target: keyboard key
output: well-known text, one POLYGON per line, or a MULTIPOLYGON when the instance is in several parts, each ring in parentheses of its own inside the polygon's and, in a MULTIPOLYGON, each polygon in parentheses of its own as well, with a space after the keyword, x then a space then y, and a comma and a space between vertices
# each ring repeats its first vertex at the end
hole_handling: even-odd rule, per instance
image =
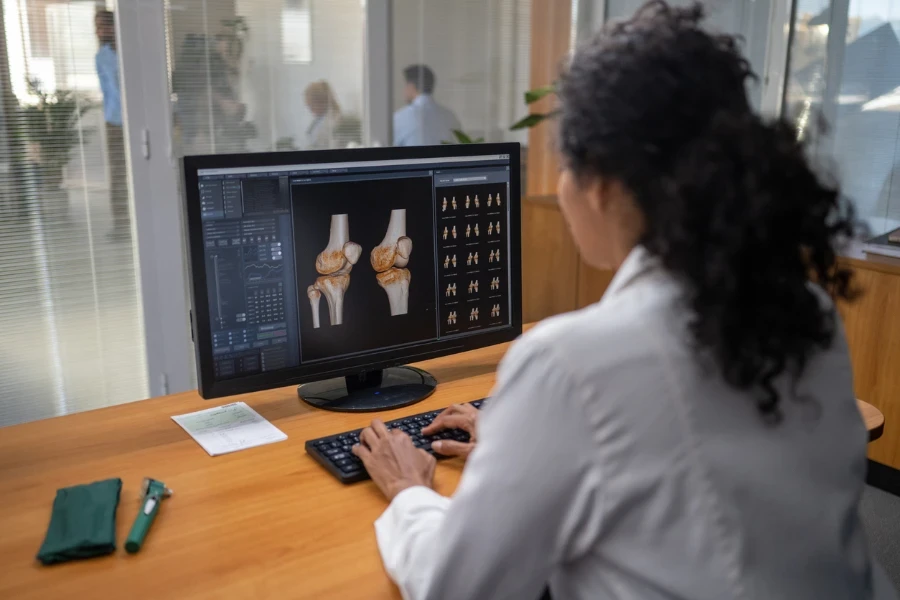
POLYGON ((341 466, 353 464, 353 462, 350 458, 346 458, 338 461, 335 463, 339 466, 341 466))
POLYGON ((340 452, 330 456, 330 459, 334 462, 335 462, 342 459, 348 458, 349 455, 346 453, 340 452))
POLYGON ((332 456, 336 454, 340 453, 340 449, 336 448, 330 448, 330 447, 324 450, 324 454, 329 455, 327 456, 332 456))
POLYGON ((361 469, 360 467, 354 464, 345 464, 339 468, 346 474, 355 473, 360 471, 361 469))
POLYGON ((345 445, 341 447, 341 450, 346 453, 351 451, 352 446, 349 444, 345 444, 345 445))

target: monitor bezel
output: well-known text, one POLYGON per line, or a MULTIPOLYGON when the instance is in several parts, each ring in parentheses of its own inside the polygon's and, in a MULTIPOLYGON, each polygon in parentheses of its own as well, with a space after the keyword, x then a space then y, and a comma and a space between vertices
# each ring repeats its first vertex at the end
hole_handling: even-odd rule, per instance
POLYGON ((520 145, 516 143, 486 143, 413 147, 399 147, 186 156, 182 161, 184 191, 185 231, 191 294, 191 323, 200 396, 208 399, 283 387, 414 363, 512 341, 522 333, 521 193, 520 145), (476 156, 494 154, 510 154, 510 198, 516 201, 509 201, 510 231, 509 272, 511 300, 511 324, 505 328, 378 353, 325 361, 319 364, 293 367, 271 372, 215 381, 211 331, 207 298, 207 283, 199 191, 199 170, 345 162, 476 156))

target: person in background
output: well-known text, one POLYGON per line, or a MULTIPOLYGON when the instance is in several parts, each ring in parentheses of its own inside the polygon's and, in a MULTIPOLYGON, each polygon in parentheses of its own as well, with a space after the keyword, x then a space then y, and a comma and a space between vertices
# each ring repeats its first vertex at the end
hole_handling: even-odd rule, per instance
POLYGON ((95 58, 95 63, 102 93, 110 187, 110 203, 113 222, 111 237, 126 237, 130 235, 129 203, 127 183, 127 166, 123 132, 121 93, 116 42, 114 12, 102 10, 95 13, 95 31, 100 46, 95 58))
POLYGON ((433 97, 435 85, 435 75, 427 65, 412 65, 403 70, 405 81, 404 94, 407 105, 394 113, 393 122, 394 146, 436 145, 455 140, 453 130, 461 130, 461 124, 452 111, 436 102, 433 97))
POLYGON ((459 427, 471 434, 467 443, 443 439, 432 442, 436 453, 469 457, 452 499, 432 490, 435 461, 400 431, 375 420, 352 449, 391 504, 374 526, 385 568, 407 599, 536 599, 548 581, 553 598, 666 600, 885 599, 897 597, 869 549, 858 510, 866 473, 867 432, 855 399, 849 353, 835 301, 852 301, 856 293, 851 271, 836 260, 837 252, 854 231, 853 208, 834 185, 814 172, 790 122, 763 120, 751 107, 746 90, 753 75, 734 38, 705 31, 701 4, 676 9, 658 0, 643 6, 631 20, 614 21, 577 50, 561 80, 559 206, 580 252, 589 265, 617 271, 599 303, 543 322, 514 343, 499 367, 497 383, 485 408, 450 407, 423 434, 459 427))
POLYGON ((324 79, 309 84, 305 90, 305 100, 308 108, 313 116, 313 120, 306 132, 306 149, 326 149, 336 147, 334 141, 334 130, 341 117, 341 109, 329 84, 324 79))

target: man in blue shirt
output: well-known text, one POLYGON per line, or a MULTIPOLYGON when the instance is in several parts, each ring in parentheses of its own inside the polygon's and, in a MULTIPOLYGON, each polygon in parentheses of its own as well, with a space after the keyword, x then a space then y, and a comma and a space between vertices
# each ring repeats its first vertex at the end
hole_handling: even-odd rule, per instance
POLYGON ((394 113, 393 122, 394 146, 436 145, 446 141, 455 141, 454 131, 462 128, 453 112, 437 103, 432 96, 435 84, 434 72, 427 65, 412 65, 404 69, 405 86, 404 93, 407 105, 394 113))
POLYGON ((113 224, 112 237, 126 237, 130 235, 129 202, 127 183, 127 166, 125 156, 118 57, 116 47, 114 12, 102 10, 95 14, 95 28, 100 47, 94 59, 103 97, 104 118, 106 126, 107 160, 109 165, 110 201, 113 224))

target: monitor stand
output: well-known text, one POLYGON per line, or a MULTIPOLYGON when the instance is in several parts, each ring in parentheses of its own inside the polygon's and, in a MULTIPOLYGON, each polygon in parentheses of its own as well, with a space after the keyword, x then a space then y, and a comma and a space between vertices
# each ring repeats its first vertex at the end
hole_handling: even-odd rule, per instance
POLYGON ((434 377, 426 371, 412 367, 404 366, 364 372, 354 375, 313 382, 298 387, 298 394, 303 401, 317 408, 341 412, 364 412, 385 410, 410 405, 423 400, 434 392, 437 383, 434 377))

